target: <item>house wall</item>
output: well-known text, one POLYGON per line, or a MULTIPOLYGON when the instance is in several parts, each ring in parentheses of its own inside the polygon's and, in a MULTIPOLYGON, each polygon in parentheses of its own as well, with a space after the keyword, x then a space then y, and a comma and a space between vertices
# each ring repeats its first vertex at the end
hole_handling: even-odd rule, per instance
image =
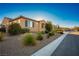
POLYGON ((39 31, 45 31, 45 22, 44 21, 40 21, 39 24, 39 31))
POLYGON ((2 23, 3 25, 8 26, 9 24, 9 19, 5 18, 4 19, 2 23))
POLYGON ((21 19, 14 20, 13 23, 19 23, 22 28, 29 28, 31 32, 38 32, 38 22, 27 19, 23 18, 19 18, 21 19), (34 22, 34 27, 29 27, 31 26, 26 27, 25 25, 25 21, 30 21, 34 22))
POLYGON ((40 32, 45 30, 45 22, 41 21, 39 22, 35 22, 34 20, 34 27, 30 27, 31 31, 34 32, 40 32), (42 26, 43 23, 43 28, 42 26))
POLYGON ((26 19, 21 18, 14 21, 18 23, 19 23, 22 28, 26 27, 25 26, 25 21, 26 19))
POLYGON ((38 22, 33 21, 34 23, 34 27, 30 27, 32 33, 33 32, 38 32, 39 31, 38 27, 39 29, 38 22))
MULTIPOLYGON (((19 23, 22 28, 29 28, 31 32, 35 32, 44 31, 44 29, 46 28, 42 28, 42 23, 46 24, 45 23, 44 21, 35 21, 24 18, 19 18, 17 19, 10 22, 9 23, 9 19, 7 19, 3 20, 3 24, 5 24, 7 26, 12 23, 19 23), (31 26, 26 27, 25 25, 25 21, 32 21, 34 23, 34 27, 29 27, 31 26)), ((43 26, 45 27, 45 25, 43 26)), ((32 25, 33 25, 33 24, 32 23, 32 25)))

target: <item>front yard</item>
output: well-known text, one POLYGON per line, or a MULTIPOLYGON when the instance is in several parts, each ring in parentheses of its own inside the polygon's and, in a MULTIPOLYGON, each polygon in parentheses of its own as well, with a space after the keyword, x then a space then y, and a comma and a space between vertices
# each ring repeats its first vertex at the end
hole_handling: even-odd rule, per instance
MULTIPOLYGON (((29 33, 27 33, 23 34, 14 36, 6 36, 4 37, 2 42, 0 42, 0 55, 1 55, 5 56, 3 55, 11 56, 26 56, 31 55, 38 50, 46 45, 60 36, 62 34, 56 34, 48 38, 46 38, 46 34, 43 35, 44 39, 40 41, 41 40, 36 40, 36 45, 32 46, 27 46, 29 45, 25 46, 24 46, 22 42, 22 38, 27 34, 29 33)), ((32 33, 34 37, 36 34, 36 33, 32 33)))
POLYGON ((53 26, 51 22, 48 22, 46 23, 44 28, 46 29, 40 32, 41 31, 37 32, 34 32, 36 33, 31 32, 29 28, 21 28, 20 24, 16 23, 13 23, 8 26, 8 28, 1 28, 0 37, 0 55, 4 55, 2 56, 6 55, 11 56, 26 56, 31 55, 36 52, 36 51, 40 49, 51 42, 57 38, 64 33, 63 32, 61 29, 62 28, 56 27, 58 28, 53 28, 53 26), (6 35, 4 34, 7 33, 6 35), (4 30, 6 31, 3 31, 4 30))

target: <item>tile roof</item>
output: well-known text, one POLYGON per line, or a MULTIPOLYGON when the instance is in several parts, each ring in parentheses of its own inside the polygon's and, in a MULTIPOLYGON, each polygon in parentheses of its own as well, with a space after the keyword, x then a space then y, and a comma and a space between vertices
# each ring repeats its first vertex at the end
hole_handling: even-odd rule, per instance
POLYGON ((20 16, 18 17, 13 19, 11 18, 5 17, 3 18, 7 18, 10 22, 18 19, 22 18, 34 21, 38 22, 42 21, 46 21, 44 20, 42 20, 38 21, 24 16, 20 16))

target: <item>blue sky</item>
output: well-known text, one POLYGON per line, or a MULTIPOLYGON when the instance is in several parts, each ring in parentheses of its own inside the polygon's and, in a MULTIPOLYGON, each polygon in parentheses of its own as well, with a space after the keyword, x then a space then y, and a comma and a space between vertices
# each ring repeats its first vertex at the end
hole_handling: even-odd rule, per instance
POLYGON ((67 4, 69 3, 62 3, 64 4, 60 3, 59 4, 57 3, 45 3, 47 4, 43 3, 44 4, 40 3, 41 4, 37 3, 33 4, 34 3, 26 4, 28 3, 23 4, 25 3, 21 4, 22 3, 17 4, 19 3, 14 4, 10 3, 12 4, 0 4, 0 20, 1 20, 5 17, 15 18, 21 15, 34 19, 39 20, 43 20, 41 19, 52 21, 53 24, 59 24, 60 26, 71 27, 75 26, 79 26, 79 4, 75 3, 77 4, 71 4, 73 3, 67 4))

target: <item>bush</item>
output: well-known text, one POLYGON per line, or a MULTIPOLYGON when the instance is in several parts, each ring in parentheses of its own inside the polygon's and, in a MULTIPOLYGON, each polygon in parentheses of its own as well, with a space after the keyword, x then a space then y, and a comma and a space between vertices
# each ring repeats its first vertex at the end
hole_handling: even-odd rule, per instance
POLYGON ((3 34, 4 33, 0 32, 0 41, 4 40, 3 39, 3 34))
POLYGON ((36 40, 34 38, 31 34, 26 35, 23 39, 23 44, 26 45, 35 45, 36 44, 36 40))
POLYGON ((0 29, 1 32, 6 32, 6 30, 5 26, 2 26, 0 29))
POLYGON ((38 33, 37 36, 37 40, 43 40, 43 35, 40 33, 38 33))
POLYGON ((24 33, 29 32, 31 30, 27 28, 23 28, 21 32, 24 33))
POLYGON ((61 34, 63 34, 63 32, 58 32, 61 34))
POLYGON ((42 31, 39 33, 44 34, 45 34, 45 31, 42 31))
POLYGON ((50 36, 54 35, 54 32, 50 32, 49 34, 50 36))
POLYGON ((21 32, 21 27, 18 23, 14 23, 10 25, 9 26, 8 31, 10 35, 14 35, 22 33, 21 32))
POLYGON ((49 32, 47 37, 49 38, 49 37, 54 35, 54 34, 53 30, 52 32, 49 32))

